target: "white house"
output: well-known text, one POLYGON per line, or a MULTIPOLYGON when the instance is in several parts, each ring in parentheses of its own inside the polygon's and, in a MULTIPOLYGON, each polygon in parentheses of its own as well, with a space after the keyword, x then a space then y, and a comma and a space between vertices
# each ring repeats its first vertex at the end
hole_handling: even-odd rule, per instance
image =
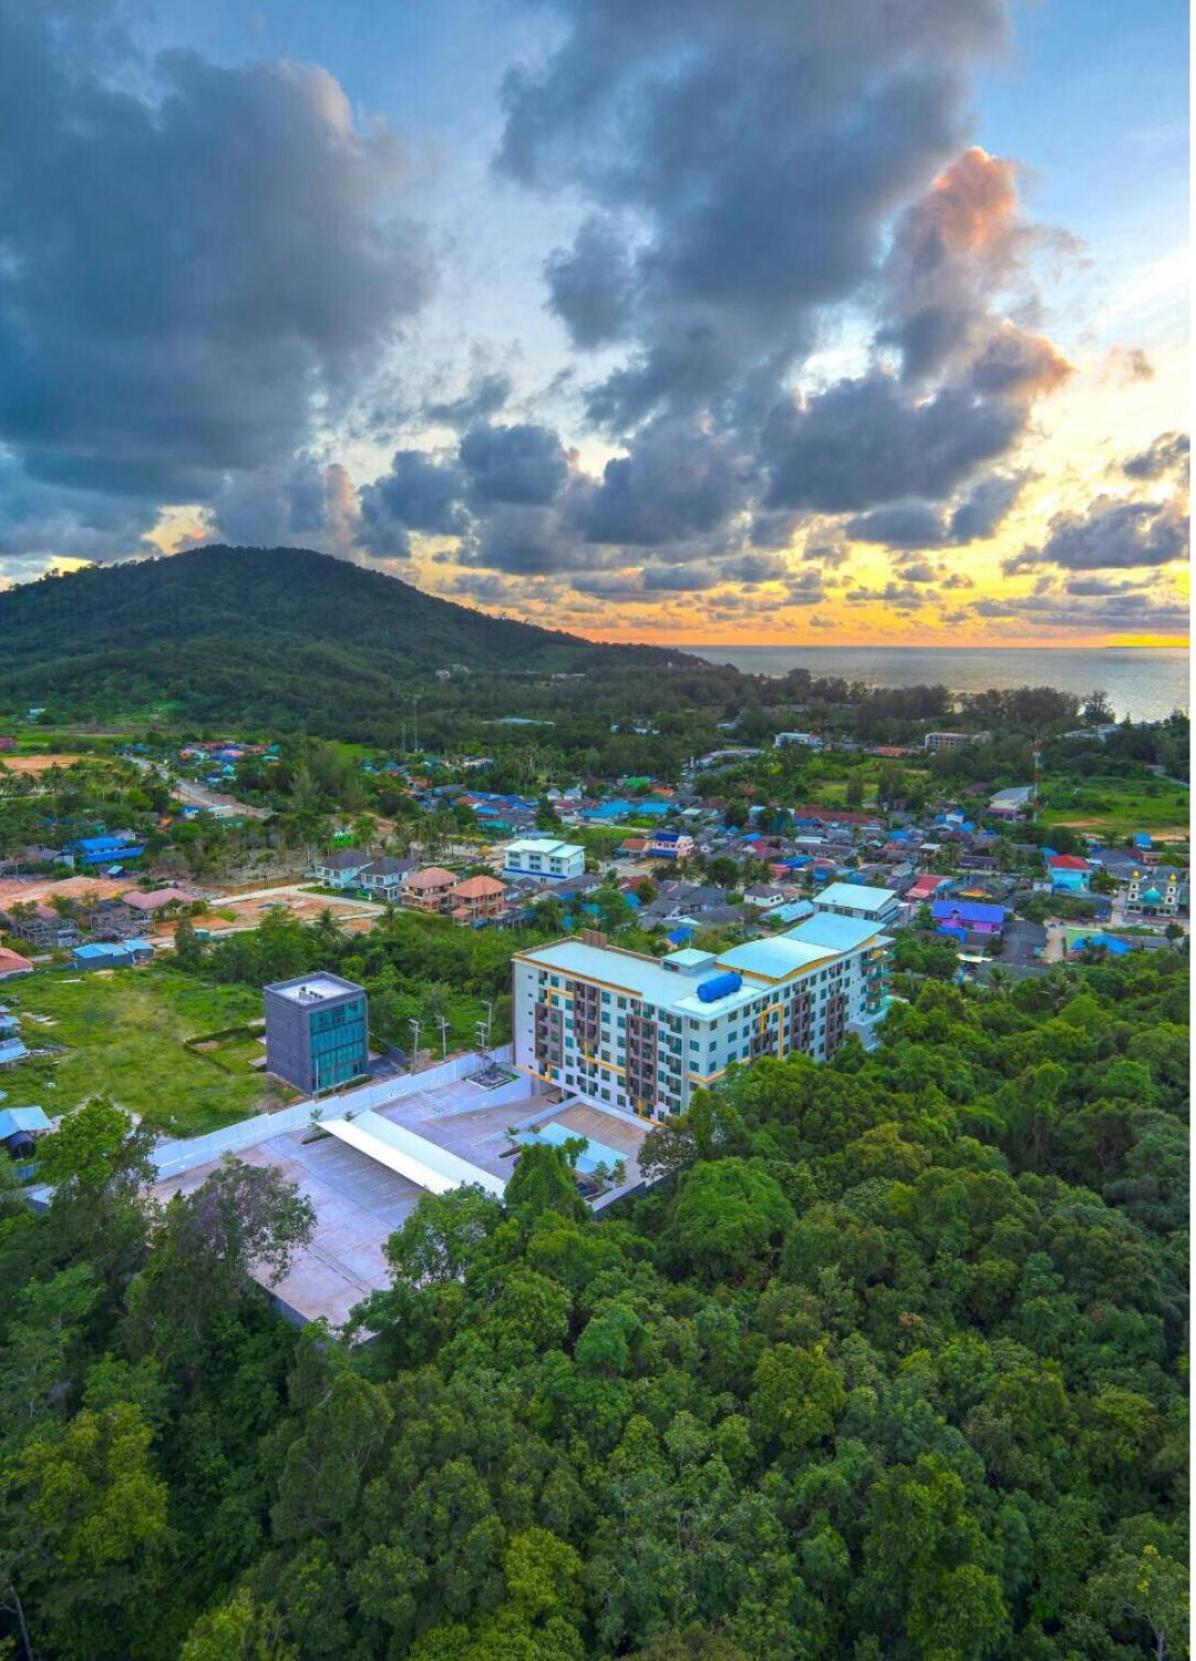
POLYGON ((393 900, 399 897, 410 876, 419 869, 419 863, 414 860, 386 856, 364 865, 359 875, 360 886, 375 897, 384 900, 393 900))
POLYGON ((877 925, 889 924, 900 917, 902 908, 900 897, 889 889, 848 882, 834 882, 813 897, 814 906, 819 913, 826 913, 865 920, 877 925))
POLYGON ((549 838, 522 838, 507 844, 503 851, 503 870, 508 876, 531 875, 556 879, 562 879, 582 875, 585 868, 585 851, 583 846, 549 838))
POLYGON ((823 741, 820 735, 812 732, 798 731, 783 731, 776 735, 774 741, 774 747, 781 748, 792 746, 799 746, 814 749, 822 749, 823 741))
POLYGON ((322 854, 316 859, 313 873, 317 881, 324 887, 344 889, 358 886, 361 873, 370 862, 369 856, 357 850, 343 849, 322 854))

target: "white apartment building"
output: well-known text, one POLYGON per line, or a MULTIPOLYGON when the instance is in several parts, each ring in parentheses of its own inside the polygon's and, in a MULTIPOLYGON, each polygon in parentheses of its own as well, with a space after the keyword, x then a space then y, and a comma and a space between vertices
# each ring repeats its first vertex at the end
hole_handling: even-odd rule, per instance
POLYGON ((531 875, 558 879, 582 875, 585 869, 585 851, 583 846, 549 838, 522 838, 507 844, 504 849, 504 873, 511 875, 531 875))
POLYGON ((829 1058, 851 1032, 870 1045, 885 1008, 887 937, 872 923, 829 914, 814 916, 783 934, 736 946, 719 955, 688 948, 659 959, 608 946, 600 934, 564 940, 516 954, 513 959, 514 1059, 520 1070, 593 1103, 654 1119, 686 1111, 693 1090, 719 1080, 730 1064, 803 1051, 819 1061, 829 1058))

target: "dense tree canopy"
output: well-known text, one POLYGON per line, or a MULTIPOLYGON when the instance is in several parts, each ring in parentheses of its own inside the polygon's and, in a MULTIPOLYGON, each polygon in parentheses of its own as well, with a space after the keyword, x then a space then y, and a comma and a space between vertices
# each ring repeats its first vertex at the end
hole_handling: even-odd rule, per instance
POLYGON ((892 1015, 872 1055, 850 1042, 832 1063, 762 1061, 650 1136, 645 1160, 664 1180, 601 1221, 578 1206, 567 1154, 542 1146, 525 1155, 504 1205, 472 1189, 428 1199, 389 1244, 393 1284, 359 1309, 359 1341, 276 1322, 248 1277, 249 1260, 282 1266, 309 1225, 302 1200, 236 1165, 155 1216, 144 1207, 144 1146, 114 1109, 89 1107, 45 1151, 59 1190, 45 1215, 0 1205, 0 1319, 3 1323, 4 1621, 16 1648, 55 1661, 324 1661, 566 1661, 623 1656, 660 1661, 1117 1661, 1186 1655, 1186 962, 1175 954, 1144 954, 979 993, 929 981, 892 1015))

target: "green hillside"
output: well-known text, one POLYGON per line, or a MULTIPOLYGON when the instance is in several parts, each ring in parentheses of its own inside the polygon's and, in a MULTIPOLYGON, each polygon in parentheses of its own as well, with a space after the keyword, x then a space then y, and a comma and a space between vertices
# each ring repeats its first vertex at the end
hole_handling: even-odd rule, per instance
POLYGON ((103 716, 169 703, 181 718, 290 726, 299 722, 324 732, 364 731, 392 717, 398 697, 452 664, 467 665, 478 697, 490 702, 496 678, 567 672, 592 675, 688 662, 685 654, 646 647, 602 646, 532 625, 493 617, 426 594, 392 577, 305 549, 210 546, 179 555, 46 577, 0 594, 0 705, 47 704, 58 714, 103 716))

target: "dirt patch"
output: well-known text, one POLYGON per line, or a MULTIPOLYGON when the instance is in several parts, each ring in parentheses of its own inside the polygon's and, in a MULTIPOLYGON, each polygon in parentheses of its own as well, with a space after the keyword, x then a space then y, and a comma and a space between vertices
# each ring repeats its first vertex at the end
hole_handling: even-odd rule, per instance
POLYGON ((0 767, 16 773, 39 774, 55 767, 67 767, 75 763, 89 758, 75 754, 49 755, 19 755, 0 751, 0 767))

